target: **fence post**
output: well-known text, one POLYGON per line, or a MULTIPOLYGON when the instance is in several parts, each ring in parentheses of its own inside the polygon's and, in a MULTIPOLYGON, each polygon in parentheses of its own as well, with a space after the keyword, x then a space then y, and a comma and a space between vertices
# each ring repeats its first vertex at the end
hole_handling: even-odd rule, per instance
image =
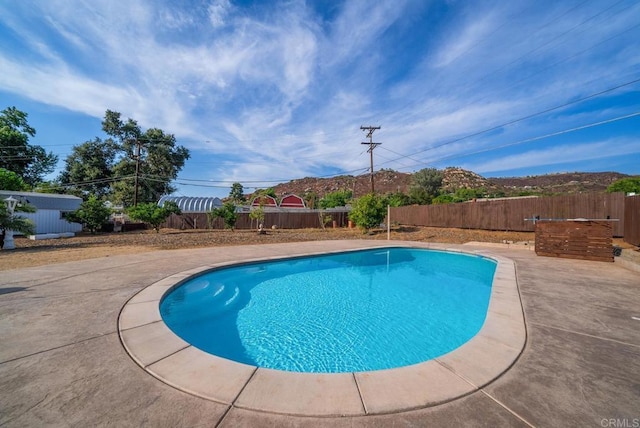
POLYGON ((391 221, 390 214, 391 213, 390 209, 390 205, 388 205, 387 210, 387 240, 390 240, 390 225, 391 221))

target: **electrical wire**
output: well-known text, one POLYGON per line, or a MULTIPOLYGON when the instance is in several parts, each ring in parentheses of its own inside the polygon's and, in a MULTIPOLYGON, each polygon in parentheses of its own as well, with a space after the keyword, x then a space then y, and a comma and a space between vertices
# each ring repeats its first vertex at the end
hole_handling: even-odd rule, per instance
MULTIPOLYGON (((513 146, 532 142, 585 129, 591 128, 607 124, 640 116, 640 111, 633 113, 601 121, 575 127, 539 136, 524 139, 508 143, 490 147, 471 152, 467 152, 433 159, 428 163, 432 166, 434 163, 447 160, 460 158, 513 146)), ((425 161, 420 163, 424 165, 428 165, 425 161)))
MULTIPOLYGON (((407 155, 403 155, 399 158, 392 160, 395 161, 409 157, 448 145, 456 143, 466 139, 484 134, 526 120, 557 110, 589 100, 597 97, 634 84, 640 82, 640 78, 635 79, 618 85, 586 96, 575 100, 571 101, 534 113, 496 125, 486 129, 471 133, 461 137, 431 146, 425 149, 407 155)), ((391 161, 384 163, 385 164, 391 162, 391 161)))

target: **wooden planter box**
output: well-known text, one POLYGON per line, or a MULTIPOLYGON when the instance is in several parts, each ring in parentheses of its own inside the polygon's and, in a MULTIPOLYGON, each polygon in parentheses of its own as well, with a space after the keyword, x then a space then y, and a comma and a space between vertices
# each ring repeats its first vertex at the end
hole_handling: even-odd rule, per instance
POLYGON ((612 222, 569 220, 567 221, 537 221, 535 231, 535 251, 537 255, 544 256, 599 261, 614 262, 612 239, 612 222))

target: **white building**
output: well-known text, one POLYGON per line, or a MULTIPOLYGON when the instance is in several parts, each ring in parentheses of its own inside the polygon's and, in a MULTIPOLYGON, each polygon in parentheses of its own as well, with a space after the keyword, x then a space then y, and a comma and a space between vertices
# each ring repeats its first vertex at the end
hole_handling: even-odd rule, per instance
POLYGON ((49 194, 41 193, 16 191, 0 190, 0 203, 4 203, 4 199, 12 196, 22 202, 25 202, 35 207, 37 211, 34 213, 17 212, 17 214, 25 218, 31 219, 35 224, 35 231, 36 235, 62 233, 71 232, 76 233, 82 231, 82 225, 78 223, 71 223, 65 220, 66 214, 77 210, 82 202, 81 198, 70 195, 49 194))

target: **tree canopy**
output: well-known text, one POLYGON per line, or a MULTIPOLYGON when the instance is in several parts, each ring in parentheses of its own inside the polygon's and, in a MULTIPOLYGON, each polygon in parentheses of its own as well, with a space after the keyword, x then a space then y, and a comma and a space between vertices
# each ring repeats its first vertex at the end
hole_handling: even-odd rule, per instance
POLYGON ((443 179, 443 173, 439 170, 435 168, 425 168, 413 174, 409 195, 414 203, 423 204, 428 204, 439 194, 443 179))
POLYGON ((7 190, 16 191, 20 191, 27 190, 28 186, 20 176, 14 172, 0 167, 0 189, 7 190))
POLYGON ((345 206, 352 198, 352 192, 349 190, 340 190, 335 192, 327 193, 318 203, 319 207, 323 209, 345 206))
POLYGON ((640 176, 637 176, 620 179, 613 183, 607 188, 607 192, 611 193, 615 192, 619 192, 632 193, 640 194, 640 176))
POLYGON ((107 110, 102 123, 102 129, 110 138, 103 140, 97 138, 74 147, 72 154, 67 157, 65 168, 59 178, 61 183, 70 188, 81 188, 84 195, 94 194, 128 206, 132 205, 134 200, 144 202, 156 202, 161 196, 174 192, 175 188, 170 184, 177 176, 190 156, 188 149, 177 144, 175 136, 157 128, 150 128, 143 132, 137 122, 130 118, 123 122, 120 112, 107 110), (135 181, 136 173, 138 178, 137 198, 134 197, 136 190, 135 181), (135 171, 138 163, 139 170, 135 171))
POLYGON ((84 194, 93 194, 99 197, 103 197, 110 192, 113 175, 113 171, 114 161, 118 147, 111 139, 104 141, 97 137, 95 139, 73 147, 72 152, 65 160, 65 168, 60 175, 59 180, 62 183, 74 187, 78 186, 84 194))
POLYGON ((36 130, 30 126, 27 119, 28 115, 14 107, 8 107, 0 112, 0 167, 15 173, 29 186, 34 186, 40 182, 46 174, 52 173, 59 158, 51 152, 47 153, 43 147, 29 143, 29 138, 35 136, 36 130))
POLYGON ((229 195, 229 199, 230 198, 232 202, 239 204, 246 202, 246 198, 244 195, 244 189, 241 183, 235 181, 232 185, 229 195))

